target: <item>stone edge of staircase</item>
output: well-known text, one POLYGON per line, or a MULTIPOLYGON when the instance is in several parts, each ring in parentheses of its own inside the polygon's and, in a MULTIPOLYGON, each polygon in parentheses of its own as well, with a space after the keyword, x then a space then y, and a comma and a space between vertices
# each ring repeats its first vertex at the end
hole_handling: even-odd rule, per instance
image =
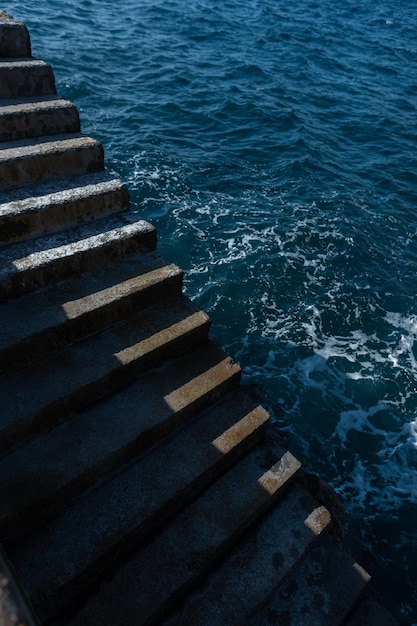
POLYGON ((0 626, 39 626, 39 622, 18 582, 13 570, 12 566, 8 560, 6 555, 0 544, 0 626))

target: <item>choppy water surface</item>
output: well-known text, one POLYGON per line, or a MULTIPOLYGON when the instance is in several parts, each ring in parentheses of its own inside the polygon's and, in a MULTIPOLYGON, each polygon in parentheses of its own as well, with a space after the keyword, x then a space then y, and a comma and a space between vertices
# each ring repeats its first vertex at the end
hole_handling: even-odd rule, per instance
POLYGON ((5 1, 2 7, 26 22, 31 32, 34 54, 53 63, 60 93, 74 101, 80 109, 84 131, 104 141, 108 168, 119 173, 130 187, 133 211, 157 225, 160 251, 187 270, 187 292, 214 318, 213 334, 244 367, 245 379, 262 387, 280 427, 287 433, 291 450, 303 460, 306 468, 325 477, 344 499, 357 558, 372 571, 378 589, 406 623, 417 623, 417 304, 415 300, 417 253, 417 70, 416 3, 409 1, 300 0, 293 3, 276 0, 118 0, 51 0, 5 1))

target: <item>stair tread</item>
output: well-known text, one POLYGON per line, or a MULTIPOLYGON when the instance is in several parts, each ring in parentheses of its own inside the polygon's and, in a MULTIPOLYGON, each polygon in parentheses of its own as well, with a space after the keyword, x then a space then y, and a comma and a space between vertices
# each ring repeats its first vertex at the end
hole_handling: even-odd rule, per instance
POLYGON ((113 237, 121 236, 127 238, 137 232, 143 232, 154 231, 154 229, 148 222, 141 220, 131 223, 123 216, 112 216, 112 217, 90 223, 78 225, 71 229, 67 229, 56 233, 44 235, 36 239, 14 244, 0 250, 0 279, 10 273, 15 273, 31 267, 47 263, 56 258, 71 257, 75 253, 81 253, 90 249, 94 245, 103 246, 113 237))
POLYGON ((0 68, 8 69, 21 68, 35 68, 42 67, 51 68, 50 64, 42 60, 32 57, 28 57, 25 56, 21 57, 0 57, 0 68))
POLYGON ((45 94, 56 94, 56 89, 54 75, 50 64, 42 60, 27 56, 22 57, 0 57, 0 98, 14 98, 35 95, 39 96, 45 94))
POLYGON ((75 105, 71 102, 62 98, 49 96, 44 98, 23 98, 10 100, 6 102, 0 100, 0 138, 2 142, 18 140, 22 138, 37 137, 67 133, 80 133, 80 123, 78 111, 75 105))
POLYGON ((10 189, 6 192, 0 192, 0 245, 7 245, 57 231, 109 215, 119 213, 128 209, 129 205, 129 194, 127 189, 120 179, 103 171, 71 178, 59 179, 50 182, 10 189))
POLYGON ((96 272, 74 276, 62 283, 25 294, 19 298, 0 304, 0 371, 12 365, 34 360, 39 352, 42 358, 65 344, 93 333, 118 320, 124 315, 129 315, 155 303, 155 297, 149 295, 152 288, 165 297, 174 295, 174 289, 168 287, 168 280, 176 284, 178 293, 181 287, 183 271, 175 265, 169 262, 156 252, 134 254, 96 272))
POLYGON ((48 428, 51 420, 58 421, 81 405, 103 396, 133 379, 141 369, 177 349, 177 343, 199 341, 208 333, 209 317, 184 296, 179 296, 145 310, 103 332, 74 345, 36 364, 0 377, 0 396, 2 400, 2 413, 0 417, 0 444, 6 449, 20 439, 41 428, 48 428))
POLYGON ((2 188, 11 188, 46 180, 50 180, 62 177, 74 176, 104 169, 104 151, 100 142, 90 137, 77 133, 57 135, 50 135, 43 137, 28 138, 0 143, 0 181, 2 188))
POLYGON ((56 256, 65 256, 72 253, 70 247, 79 245, 81 250, 89 249, 92 238, 97 237, 105 240, 109 237, 108 233, 112 233, 118 229, 127 228, 126 237, 129 232, 142 229, 149 230, 155 230, 148 222, 141 220, 133 222, 123 215, 117 215, 84 224, 80 224, 56 233, 43 235, 35 239, 27 240, 9 245, 0 250, 0 275, 4 275, 13 270, 9 265, 14 265, 14 271, 19 271, 16 266, 18 262, 22 268, 32 263, 41 263, 44 254, 48 257, 53 257, 56 249, 56 256))
POLYGON ((307 615, 310 623, 320 626, 333 626, 344 623, 345 619, 362 594, 370 578, 368 574, 341 548, 334 536, 328 536, 309 553, 301 564, 288 578, 273 596, 269 602, 255 615, 251 617, 251 626, 264 626, 264 624, 285 624, 289 626, 304 626, 307 615))
POLYGON ((344 624, 344 626, 399 626, 399 622, 380 604, 369 594, 365 593, 364 597, 358 604, 344 624))
POLYGON ((18 113, 26 113, 34 111, 41 111, 59 108, 76 108, 74 104, 69 100, 60 97, 53 94, 43 97, 31 97, 13 98, 6 100, 0 100, 0 116, 18 113))
POLYGON ((63 202, 70 196, 75 195, 81 198, 90 192, 97 186, 106 188, 107 186, 117 184, 121 187, 123 184, 119 177, 113 175, 106 171, 99 171, 82 175, 75 177, 64 177, 56 179, 52 181, 40 182, 11 189, 5 190, 0 190, 0 215, 29 210, 35 210, 36 205, 44 205, 53 202, 63 202))
POLYGON ((4 67, 11 66, 9 67, 22 66, 31 66, 29 67, 45 66, 50 67, 50 64, 40 59, 33 57, 21 56, 23 57, 15 57, 11 58, 7 57, 0 57, 0 66, 4 67))
POLYGON ((47 599, 53 608, 79 594, 82 587, 88 585, 118 559, 129 554, 132 546, 149 537, 166 518, 176 512, 212 482, 261 437, 269 418, 267 412, 240 392, 207 411, 166 443, 158 447, 99 489, 74 503, 72 507, 26 539, 12 552, 14 563, 27 590, 36 602, 47 599), (108 502, 113 502, 110 510, 108 502))
MULTIPOLYGON (((318 505, 309 493, 297 485, 272 512, 269 516, 265 516, 259 525, 220 566, 218 570, 210 577, 202 590, 188 597, 182 608, 174 615, 165 621, 163 625, 200 626, 231 626, 249 622, 250 616, 274 591, 287 574, 295 567, 326 529, 330 521, 330 515, 326 508, 318 505)), ((91 622, 86 621, 85 626, 91 622)))
MULTIPOLYGON (((128 245, 131 249, 131 253, 155 248, 156 242, 156 235, 154 227, 142 220, 130 223, 125 216, 111 216, 76 226, 57 233, 44 235, 35 239, 13 244, 0 249, 0 300, 29 291, 33 286, 38 287, 48 281, 44 277, 49 275, 56 283, 63 276, 73 273, 74 263, 76 272, 81 270, 76 264, 81 257, 91 260, 95 258, 100 259, 99 253, 105 254, 113 248, 119 250, 121 257, 128 245), (62 267, 62 274, 57 268, 62 267)), ((114 252, 109 261, 114 261, 117 256, 114 252)), ((93 263, 91 267, 87 266, 85 270, 95 268, 93 263)))
POLYGON ((113 456, 116 463, 119 450, 121 455, 129 445, 135 452, 146 447, 157 436, 152 432, 169 429, 170 423, 174 423, 191 411, 196 403, 240 371, 222 351, 199 347, 200 353, 208 359, 200 370, 198 387, 194 390, 190 388, 189 380, 184 382, 184 373, 196 370, 198 355, 193 353, 186 360, 178 361, 165 370, 165 375, 171 374, 173 380, 169 385, 183 381, 182 385, 168 393, 166 397, 160 395, 167 387, 159 371, 156 375, 143 376, 120 394, 108 398, 96 405, 79 413, 50 431, 35 437, 11 453, 0 458, 0 495, 3 506, 0 512, 0 524, 13 524, 14 531, 19 517, 25 522, 28 510, 41 507, 58 492, 75 489, 74 484, 89 484, 100 471, 94 469, 106 465, 109 472, 112 468, 108 460, 113 456), (180 376, 175 372, 178 367, 184 368, 180 376))
POLYGON ((271 468, 271 450, 259 447, 247 455, 167 525, 162 531, 130 557, 120 568, 111 580, 103 582, 97 594, 89 598, 87 604, 70 623, 87 625, 101 623, 122 624, 126 626, 149 623, 153 620, 158 621, 169 608, 176 604, 183 595, 199 582, 254 521, 276 502, 299 467, 299 463, 288 453, 279 448, 274 456, 274 464, 271 468))
POLYGON ((99 141, 87 135, 79 133, 70 133, 38 138, 21 139, 12 141, 4 142, 0 144, 0 165, 4 162, 11 160, 15 161, 30 157, 38 157, 46 154, 50 154, 71 149, 78 149, 91 146, 101 146, 99 141))

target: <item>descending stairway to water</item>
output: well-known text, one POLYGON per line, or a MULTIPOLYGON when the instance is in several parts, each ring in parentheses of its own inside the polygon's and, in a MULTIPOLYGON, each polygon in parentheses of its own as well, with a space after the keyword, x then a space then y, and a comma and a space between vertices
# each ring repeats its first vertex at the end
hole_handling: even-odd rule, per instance
POLYGON ((269 414, 240 386, 240 367, 209 338, 210 318, 182 294, 182 271, 156 251, 156 230, 145 221, 133 221, 129 211, 129 193, 120 180, 106 173, 101 143, 82 134, 76 106, 57 97, 51 66, 32 58, 27 28, 4 13, 0 13, 0 538, 4 551, 0 564, 0 622, 13 625, 13 610, 20 611, 20 623, 123 626, 146 624, 228 625, 307 624, 395 624, 367 591, 369 576, 342 550, 329 510, 306 489, 299 462, 269 434, 269 414))

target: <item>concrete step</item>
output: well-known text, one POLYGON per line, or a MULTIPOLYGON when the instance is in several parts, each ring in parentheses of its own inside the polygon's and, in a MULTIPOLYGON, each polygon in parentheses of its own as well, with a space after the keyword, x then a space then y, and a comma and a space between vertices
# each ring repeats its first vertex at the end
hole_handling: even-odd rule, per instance
MULTIPOLYGON (((194 587, 199 583, 236 543, 243 533, 281 497, 299 468, 299 464, 289 453, 279 449, 271 450, 262 446, 248 454, 167 525, 153 538, 135 552, 125 561, 111 580, 103 581, 97 593, 88 599, 85 605, 74 618, 65 623, 85 626, 108 623, 114 626, 125 626, 160 623, 165 613, 174 607, 194 587)), ((210 626, 218 623, 212 619, 210 626)), ((200 624, 197 619, 192 625, 200 624)), ((285 517, 282 521, 285 530, 285 517)))
POLYGON ((176 265, 170 263, 158 254, 153 252, 145 254, 140 253, 121 260, 92 274, 83 274, 75 276, 62 283, 27 294, 19 298, 0 304, 0 373, 31 363, 40 358, 44 358, 68 345, 102 330, 125 318, 165 299, 181 294, 183 273, 176 265))
MULTIPOLYGON (((81 412, 52 430, 34 438, 13 452, 0 458, 0 492, 3 505, 0 515, 0 524, 2 541, 10 540, 30 531, 34 526, 68 504, 74 498, 100 480, 128 462, 164 437, 236 387, 239 380, 240 368, 232 364, 222 351, 208 344, 199 348, 199 352, 209 360, 203 365, 198 362, 198 355, 195 351, 164 368, 164 374, 172 374, 173 380, 168 385, 160 372, 151 372, 139 378, 132 386, 92 407, 81 412), (198 389, 193 389, 184 374, 198 372, 199 384, 198 389)), ((161 466, 166 471, 166 465, 163 461, 161 466)))
POLYGON ((333 626, 342 625, 345 619, 361 597, 366 587, 370 577, 347 553, 343 551, 335 537, 329 535, 309 553, 300 565, 284 582, 268 602, 256 614, 251 616, 250 622, 251 626, 278 625, 284 624, 290 626, 305 626, 307 616, 309 623, 319 626, 333 626))
POLYGON ((78 111, 74 104, 66 100, 48 97, 40 99, 22 99, 0 103, 0 142, 7 142, 34 137, 69 133, 80 133, 80 123, 78 111))
POLYGON ((96 221, 54 234, 12 245, 0 249, 0 303, 15 298, 41 287, 58 283, 71 275, 95 271, 120 259, 136 253, 154 250, 156 246, 156 231, 149 223, 142 221, 130 223, 123 217, 113 217, 96 221))
MULTIPOLYGON (((182 608, 164 622, 164 626, 193 626, 197 625, 202 626, 237 626, 244 623, 252 624, 251 616, 270 596, 287 575, 295 568, 326 530, 331 519, 328 511, 323 506, 319 506, 309 494, 300 487, 295 487, 281 503, 275 507, 270 515, 264 517, 254 532, 247 536, 232 554, 222 562, 218 570, 207 581, 200 591, 189 597, 182 608)), ((308 616, 304 624, 317 624, 308 616)), ((134 621, 125 621, 126 626, 134 623, 134 621)), ((285 625, 292 622, 278 622, 285 625)), ((85 621, 85 626, 93 622, 85 621)))
POLYGON ((13 561, 26 588, 44 618, 62 612, 99 579, 131 553, 132 548, 144 542, 160 528, 164 522, 186 506, 259 441, 265 430, 269 417, 267 412, 239 391, 210 409, 164 444, 154 449, 112 480, 80 500, 40 530, 32 534, 11 551, 13 561))
MULTIPOLYGON (((352 612, 344 623, 344 626, 399 626, 399 622, 370 594, 365 593, 364 596, 352 612)), ((403 624, 406 622, 400 622, 403 624)))
POLYGON ((19 57, 17 58, 0 58, 0 98, 14 98, 49 95, 56 94, 55 80, 52 68, 49 64, 43 61, 29 57, 19 57))
POLYGON ((0 247, 9 244, 30 239, 44 234, 56 232, 81 223, 120 212, 129 210, 129 194, 126 187, 119 178, 115 178, 106 172, 97 172, 77 177, 57 179, 51 182, 29 185, 0 192, 0 247))
POLYGON ((0 379, 0 396, 2 400, 2 411, 0 417, 0 451, 6 452, 24 440, 52 427, 80 409, 129 384, 144 370, 206 341, 210 323, 209 317, 185 297, 181 296, 153 306, 117 324, 110 329, 67 348, 57 354, 26 368, 2 375, 0 379))
POLYGON ((23 57, 31 55, 31 51, 30 38, 28 30, 24 24, 15 19, 4 11, 0 11, 0 57, 23 57))
POLYGON ((74 134, 66 135, 62 134, 44 138, 38 138, 0 143, 0 188, 6 189, 11 187, 52 180, 62 177, 74 176, 104 170, 104 153, 101 143, 90 137, 74 134))

